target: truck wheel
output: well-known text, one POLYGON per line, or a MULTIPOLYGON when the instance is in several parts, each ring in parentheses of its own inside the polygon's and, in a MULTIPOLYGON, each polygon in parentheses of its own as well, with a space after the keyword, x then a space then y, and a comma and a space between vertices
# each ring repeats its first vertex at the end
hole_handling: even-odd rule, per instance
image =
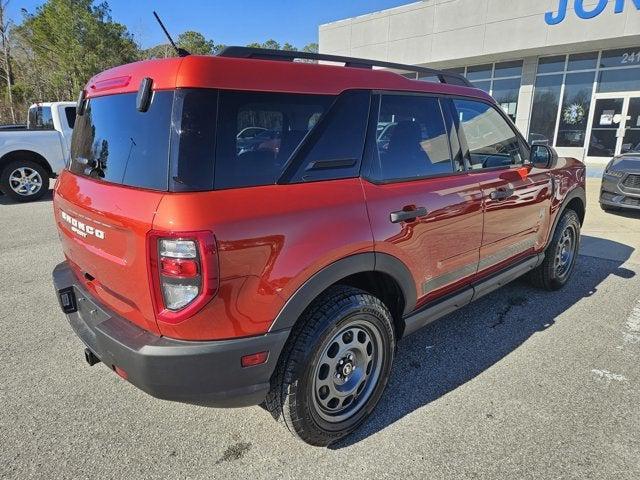
POLYGON ((28 202, 40 199, 48 189, 49 177, 45 169, 39 164, 30 160, 16 160, 11 162, 5 166, 0 175, 0 189, 8 196, 14 200, 20 202, 28 202))
POLYGON ((575 211, 568 209, 563 213, 557 226, 552 239, 545 252, 545 257, 542 263, 534 270, 530 273, 529 277, 532 283, 537 287, 552 291, 562 288, 568 281, 573 271, 578 254, 580 241, 580 222, 578 216, 575 211))
POLYGON ((334 286, 311 304, 300 319, 292 334, 291 340, 283 353, 273 378, 271 390, 267 397, 266 406, 274 417, 283 421, 291 433, 307 443, 316 446, 325 446, 354 431, 366 418, 376 406, 386 386, 390 374, 395 346, 395 339, 392 317, 386 306, 377 298, 359 289, 347 286, 334 286))

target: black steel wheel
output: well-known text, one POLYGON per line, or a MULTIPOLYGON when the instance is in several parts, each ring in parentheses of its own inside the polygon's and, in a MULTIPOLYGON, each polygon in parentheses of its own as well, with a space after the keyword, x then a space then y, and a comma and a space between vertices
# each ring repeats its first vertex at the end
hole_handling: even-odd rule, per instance
POLYGON ((338 285, 330 288, 309 306, 294 329, 290 340, 282 355, 272 382, 272 387, 265 404, 273 416, 283 421, 291 433, 309 444, 320 446, 325 446, 349 434, 361 424, 376 406, 388 381, 394 354, 395 340, 392 316, 386 306, 376 297, 356 288, 338 285))

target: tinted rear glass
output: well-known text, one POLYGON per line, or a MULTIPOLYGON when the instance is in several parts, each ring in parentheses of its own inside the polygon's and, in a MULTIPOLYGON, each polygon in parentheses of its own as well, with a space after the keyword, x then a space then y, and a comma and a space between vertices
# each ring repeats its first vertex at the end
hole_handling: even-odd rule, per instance
POLYGON ((174 91, 154 92, 153 100, 147 112, 141 113, 136 108, 136 93, 97 97, 89 100, 85 113, 76 119, 72 138, 70 170, 74 173, 113 183, 157 190, 168 190, 169 133, 174 91))
POLYGON ((64 112, 65 110, 65 114, 67 121, 68 125, 73 129, 75 124, 76 112, 76 107, 65 107, 64 112))
POLYGON ((333 101, 333 96, 274 93, 220 91, 216 144, 214 185, 216 189, 275 184, 281 175, 290 157, 308 133, 318 122, 333 101), (255 135, 246 135, 247 129, 256 129, 255 135))

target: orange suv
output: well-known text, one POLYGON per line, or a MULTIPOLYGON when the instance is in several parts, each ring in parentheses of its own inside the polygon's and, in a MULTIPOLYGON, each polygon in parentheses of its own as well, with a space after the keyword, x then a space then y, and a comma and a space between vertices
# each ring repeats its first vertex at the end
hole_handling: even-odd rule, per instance
POLYGON ((398 339, 524 274, 546 289, 558 289, 568 281, 575 263, 585 211, 585 166, 575 159, 559 158, 549 146, 530 146, 491 97, 456 74, 416 67, 325 55, 230 47, 217 56, 193 56, 141 62, 110 69, 91 79, 79 98, 69 165, 56 182, 54 202, 55 218, 66 259, 52 273, 61 306, 84 345, 88 364, 101 362, 137 387, 158 398, 218 407, 263 404, 297 436, 313 445, 326 445, 353 431, 372 412, 386 387, 398 339), (432 81, 407 80, 397 70, 420 71, 432 81))

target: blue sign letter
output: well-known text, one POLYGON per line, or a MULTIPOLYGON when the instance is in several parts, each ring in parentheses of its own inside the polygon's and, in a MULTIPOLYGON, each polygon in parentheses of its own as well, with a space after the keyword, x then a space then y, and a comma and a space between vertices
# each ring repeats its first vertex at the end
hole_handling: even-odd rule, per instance
POLYGON ((545 22, 549 25, 555 25, 560 23, 564 20, 566 16, 568 0, 560 0, 557 17, 554 17, 553 12, 547 12, 545 15, 545 22))
MULTIPOLYGON (((618 14, 623 12, 624 8, 625 0, 616 0, 615 9, 615 13, 618 14)), ((637 10, 640 10, 640 0, 632 0, 632 1, 636 7, 637 10)))
POLYGON ((584 0, 575 0, 574 7, 576 13, 579 18, 586 19, 590 19, 595 17, 602 13, 606 6, 607 6, 608 0, 599 0, 598 3, 593 10, 587 11, 584 7, 584 0))

